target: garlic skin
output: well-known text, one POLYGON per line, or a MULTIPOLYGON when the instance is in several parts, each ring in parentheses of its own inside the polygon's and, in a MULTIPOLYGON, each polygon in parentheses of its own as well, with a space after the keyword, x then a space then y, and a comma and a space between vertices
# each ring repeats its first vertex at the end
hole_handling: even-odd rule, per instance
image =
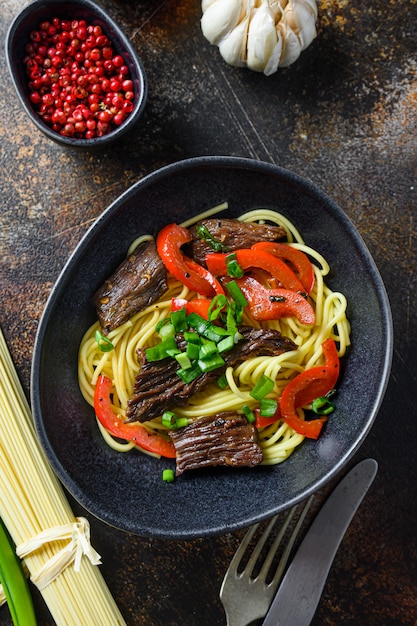
POLYGON ((203 34, 210 43, 218 46, 222 58, 229 64, 236 67, 244 67, 269 75, 273 74, 281 67, 287 67, 297 60, 302 51, 306 49, 317 35, 316 24, 318 14, 316 0, 202 0, 202 11, 201 26, 203 34))
POLYGON ((204 35, 208 41, 212 44, 218 45, 224 37, 227 37, 230 32, 238 25, 242 18, 242 4, 241 0, 222 0, 222 9, 220 11, 216 0, 208 1, 203 1, 202 6, 204 13, 201 20, 201 27, 204 35), (206 6, 205 12, 203 7, 206 6))

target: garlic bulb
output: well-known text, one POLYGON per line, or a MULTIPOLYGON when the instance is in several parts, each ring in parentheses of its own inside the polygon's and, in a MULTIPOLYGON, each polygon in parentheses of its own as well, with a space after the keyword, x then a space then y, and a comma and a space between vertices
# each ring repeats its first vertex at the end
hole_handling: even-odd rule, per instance
POLYGON ((309 46, 317 34, 316 30, 317 10, 316 0, 202 0, 202 11, 201 26, 203 34, 210 43, 218 46, 221 55, 228 64, 238 67, 245 67, 269 75, 275 73, 279 67, 287 67, 296 61, 302 51, 309 46))

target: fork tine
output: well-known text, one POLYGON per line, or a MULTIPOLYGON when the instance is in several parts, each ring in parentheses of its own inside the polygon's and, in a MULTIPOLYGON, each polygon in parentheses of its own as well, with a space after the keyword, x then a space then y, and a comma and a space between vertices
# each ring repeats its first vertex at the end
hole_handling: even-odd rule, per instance
POLYGON ((253 548, 251 542, 261 523, 256 524, 250 527, 239 545, 226 572, 220 591, 220 598, 224 606, 228 626, 245 626, 256 619, 264 617, 269 607, 275 592, 281 580, 297 536, 302 526, 313 499, 312 495, 305 503, 293 528, 290 537, 285 539, 286 543, 275 569, 271 570, 274 560, 277 556, 278 550, 286 535, 291 522, 299 505, 295 506, 288 512, 265 557, 262 557, 262 551, 281 515, 276 515, 270 520, 253 548), (242 565, 243 557, 249 552, 248 548, 252 549, 245 564, 242 565), (258 574, 252 575, 258 562, 258 574), (267 583, 268 574, 270 575, 267 583))
MULTIPOLYGON (((279 546, 292 519, 296 511, 297 507, 293 507, 288 513, 283 524, 282 525, 269 550, 258 576, 266 577, 279 546)), ((265 532, 271 532, 279 516, 275 516, 271 521, 265 532)), ((295 530, 290 540, 291 544, 290 550, 285 550, 284 555, 287 552, 288 556, 295 539, 295 530)), ((281 565, 282 558, 279 564, 281 565)))
POLYGON ((256 523, 249 528, 241 542, 238 547, 230 563, 225 575, 224 580, 225 581, 229 574, 238 570, 239 565, 249 545, 252 538, 256 531, 259 526, 259 523, 256 523))
POLYGON ((248 561, 245 569, 249 575, 252 574, 253 570, 260 555, 267 539, 268 539, 277 519, 278 519, 278 514, 271 519, 262 534, 254 548, 250 557, 248 561))
MULTIPOLYGON (((269 584, 268 587, 274 592, 282 578, 286 566, 296 539, 303 524, 305 518, 313 500, 314 496, 312 495, 307 501, 299 517, 291 535, 287 542, 273 578, 269 584)), ((272 562, 273 558, 289 524, 295 512, 296 506, 289 513, 283 526, 274 541, 262 568, 262 574, 266 577, 272 562), (268 569, 265 568, 268 563, 268 569)))

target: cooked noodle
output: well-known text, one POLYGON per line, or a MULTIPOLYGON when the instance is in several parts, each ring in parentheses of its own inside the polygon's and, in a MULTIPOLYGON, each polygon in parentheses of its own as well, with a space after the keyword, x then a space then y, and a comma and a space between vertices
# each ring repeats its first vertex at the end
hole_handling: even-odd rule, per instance
MULTIPOLYGON (((339 358, 344 355, 350 342, 350 326, 346 316, 347 298, 341 293, 332 291, 326 284, 324 279, 330 270, 329 265, 320 253, 306 245, 296 227, 283 215, 267 209, 257 209, 239 217, 242 221, 266 222, 282 226, 286 231, 288 243, 307 254, 314 263, 315 283, 309 298, 315 310, 316 320, 313 326, 301 325, 296 318, 284 318, 268 322, 256 322, 245 314, 243 322, 257 328, 271 328, 279 331, 294 342, 298 349, 275 356, 260 356, 249 359, 235 368, 227 368, 226 375, 230 387, 220 390, 215 383, 189 399, 185 406, 175 408, 175 413, 190 420, 206 415, 212 415, 225 410, 240 410, 244 403, 253 408, 258 403, 248 394, 263 373, 276 382, 272 394, 278 397, 289 380, 299 373, 322 362, 322 344, 327 337, 336 340, 339 358)), ((138 313, 122 325, 108 334, 108 338, 114 346, 114 350, 104 353, 99 350, 94 334, 100 327, 98 321, 89 328, 82 340, 79 355, 79 381, 82 394, 88 403, 93 406, 95 386, 99 375, 103 374, 113 380, 113 410, 123 418, 139 367, 136 357, 136 349, 155 345, 159 338, 155 331, 155 326, 161 319, 169 317, 171 309, 171 299, 175 297, 191 299, 195 294, 174 278, 169 276, 169 288, 161 300, 138 313)), ((285 460, 305 438, 280 421, 258 430, 260 446, 263 450, 264 464, 276 464, 285 460)), ((132 442, 122 443, 115 440, 100 426, 101 431, 107 443, 119 451, 129 451, 135 446, 132 442)), ((223 209, 228 205, 220 205, 210 211, 183 223, 186 227, 223 209)), ((160 418, 143 423, 149 430, 164 431, 160 418)), ((130 253, 143 238, 139 238, 129 248, 130 253)))

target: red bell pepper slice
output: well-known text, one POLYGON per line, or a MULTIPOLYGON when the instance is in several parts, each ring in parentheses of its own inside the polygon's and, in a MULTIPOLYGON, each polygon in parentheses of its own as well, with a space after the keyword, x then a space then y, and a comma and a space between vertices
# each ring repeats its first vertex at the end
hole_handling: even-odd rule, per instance
POLYGON ((177 311, 185 307, 186 314, 188 315, 193 312, 198 314, 205 319, 208 320, 208 314, 209 308, 211 304, 211 299, 195 298, 189 301, 185 299, 179 298, 172 298, 171 305, 171 311, 177 311))
POLYGON ((95 390, 94 403, 94 407, 97 418, 105 429, 112 435, 118 438, 133 442, 140 447, 150 452, 169 458, 175 458, 176 456, 174 445, 171 441, 155 433, 150 433, 143 425, 136 423, 126 423, 112 410, 110 394, 112 386, 112 381, 107 376, 99 376, 95 390))
POLYGON ((315 313, 313 308, 309 302, 300 294, 286 289, 268 289, 251 276, 246 276, 235 280, 248 301, 249 311, 252 317, 259 321, 275 320, 284 317, 296 317, 303 325, 313 325, 315 322, 315 313))
POLYGON ((215 294, 213 283, 208 280, 207 274, 203 277, 200 272, 195 270, 196 263, 184 254, 181 250, 182 245, 189 242, 191 238, 189 231, 181 226, 176 224, 168 224, 159 231, 156 241, 157 249, 159 255, 168 271, 191 290, 199 294, 207 296, 211 296, 215 294))
POLYGON ((263 242, 258 242, 252 246, 252 249, 265 251, 289 263, 294 268, 297 275, 304 287, 307 293, 311 293, 315 280, 314 268, 309 258, 304 252, 284 243, 261 241, 263 242))
MULTIPOLYGON (((269 252, 262 250, 257 250, 253 249, 240 249, 233 252, 236 256, 236 260, 243 271, 248 271, 255 268, 262 269, 274 277, 284 288, 292 291, 301 293, 305 292, 304 286, 289 265, 269 252)), ((211 273, 217 276, 227 276, 228 272, 227 261, 228 253, 211 253, 206 255, 206 263, 208 268, 211 273)))
POLYGON ((290 427, 298 433, 310 438, 317 439, 321 431, 323 425, 328 419, 324 417, 308 421, 300 419, 296 412, 296 409, 310 403, 316 398, 325 395, 335 387, 339 374, 340 366, 335 343, 332 339, 327 339, 322 345, 325 362, 324 366, 318 366, 305 371, 295 377, 284 389, 280 399, 279 408, 282 418, 290 427))
POLYGON ((255 418, 255 428, 263 428, 272 424, 276 422, 282 418, 278 404, 277 409, 273 416, 268 417, 260 415, 260 411, 259 407, 254 408, 255 418))
POLYGON ((207 269, 199 264, 191 258, 186 258, 186 264, 189 269, 197 274, 211 285, 216 295, 225 295, 225 292, 221 284, 213 274, 207 269))

